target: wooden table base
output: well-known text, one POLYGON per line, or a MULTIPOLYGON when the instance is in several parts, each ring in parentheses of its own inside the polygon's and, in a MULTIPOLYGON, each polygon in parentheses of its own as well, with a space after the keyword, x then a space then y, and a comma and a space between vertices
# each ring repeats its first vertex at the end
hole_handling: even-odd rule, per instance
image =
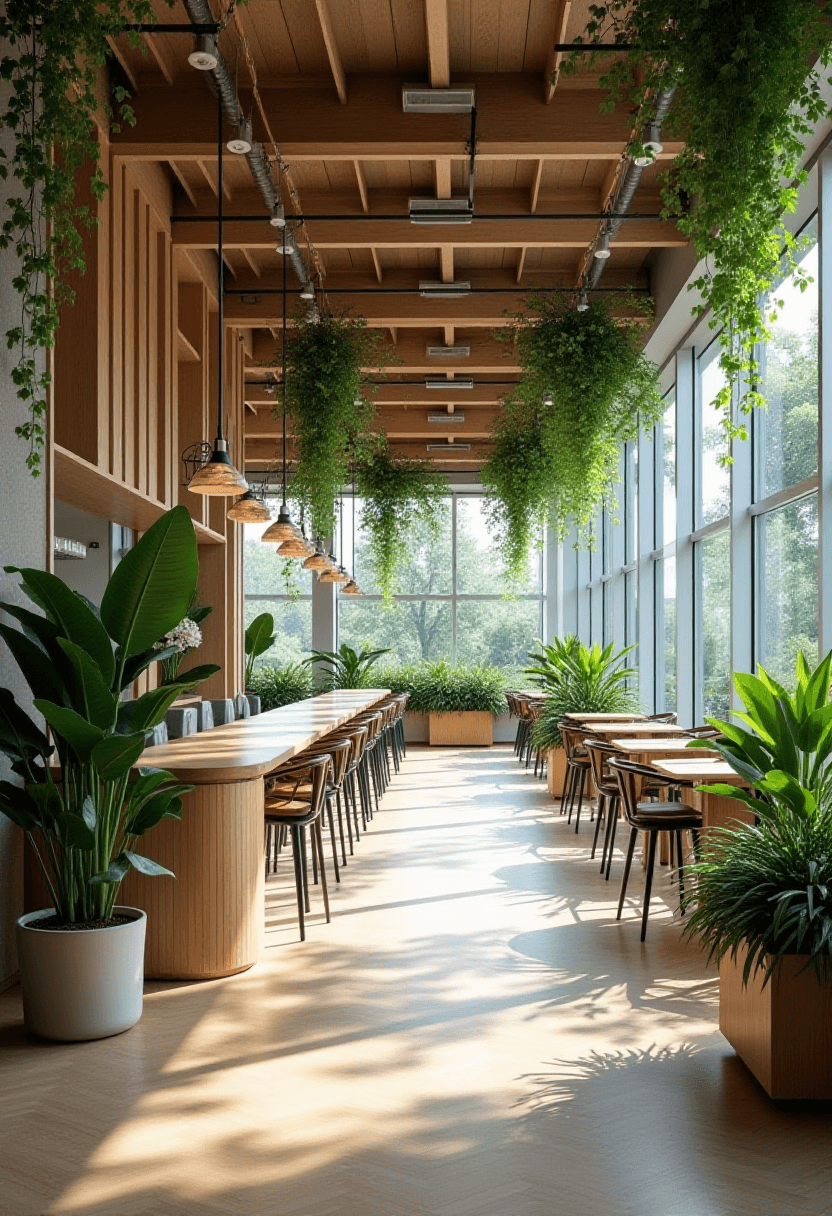
POLYGON ((119 903, 144 909, 148 915, 144 970, 147 978, 209 979, 230 975, 250 968, 261 954, 264 932, 264 780, 258 778, 230 784, 200 785, 183 799, 183 820, 162 820, 147 837, 147 855, 173 871, 177 878, 149 878, 132 871, 120 888, 119 903))

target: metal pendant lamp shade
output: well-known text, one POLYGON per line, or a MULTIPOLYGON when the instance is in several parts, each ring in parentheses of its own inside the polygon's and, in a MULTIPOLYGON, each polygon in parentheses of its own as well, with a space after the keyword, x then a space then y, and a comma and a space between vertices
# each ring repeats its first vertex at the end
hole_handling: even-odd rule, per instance
POLYGON ((294 523, 288 513, 286 503, 282 502, 278 517, 262 535, 261 540, 267 543, 279 543, 291 540, 302 540, 300 529, 294 523))
POLYGON ((331 563, 321 541, 319 540, 314 553, 303 562, 303 567, 316 572, 330 570, 331 563))
POLYGON ((227 512, 227 518, 240 522, 249 523, 259 523, 271 521, 271 513, 267 504, 250 488, 227 512))
POLYGON ((342 589, 342 595, 360 596, 364 594, 354 579, 351 579, 342 589))
POLYGON ((217 371, 218 375, 217 394, 217 433, 209 461, 195 472, 187 486, 191 492, 208 496, 236 497, 246 492, 249 488, 244 476, 236 469, 230 458, 223 428, 223 352, 225 336, 224 321, 223 215, 222 210, 223 186, 223 128, 221 100, 218 96, 217 162, 218 168, 218 330, 217 371))
POLYGON ((309 542, 301 536, 287 539, 281 543, 277 549, 277 555, 281 557, 298 558, 309 558, 310 552, 315 553, 310 548, 309 542))

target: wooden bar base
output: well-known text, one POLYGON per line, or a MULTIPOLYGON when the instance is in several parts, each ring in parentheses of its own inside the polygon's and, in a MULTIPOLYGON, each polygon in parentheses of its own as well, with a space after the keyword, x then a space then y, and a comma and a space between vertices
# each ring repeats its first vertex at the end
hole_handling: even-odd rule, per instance
POLYGON ((251 968, 261 953, 264 931, 264 783, 262 777, 230 784, 200 785, 183 799, 183 820, 162 820, 148 837, 148 855, 174 872, 176 878, 147 878, 131 870, 120 891, 119 902, 144 909, 148 915, 144 975, 156 979, 208 979, 230 975, 251 968))

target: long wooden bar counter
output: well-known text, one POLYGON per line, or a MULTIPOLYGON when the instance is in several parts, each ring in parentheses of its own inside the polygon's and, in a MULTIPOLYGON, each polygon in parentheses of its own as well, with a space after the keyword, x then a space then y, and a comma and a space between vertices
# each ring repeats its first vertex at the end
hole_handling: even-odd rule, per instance
POLYGON ((332 692, 145 750, 139 763, 166 769, 197 788, 183 799, 183 820, 163 820, 145 837, 147 854, 174 872, 176 878, 146 878, 132 870, 120 889, 119 904, 145 909, 148 918, 145 957, 146 978, 205 979, 225 976, 248 969, 257 961, 263 945, 265 910, 264 821, 264 776, 292 757, 389 695, 387 690, 369 689, 332 692))

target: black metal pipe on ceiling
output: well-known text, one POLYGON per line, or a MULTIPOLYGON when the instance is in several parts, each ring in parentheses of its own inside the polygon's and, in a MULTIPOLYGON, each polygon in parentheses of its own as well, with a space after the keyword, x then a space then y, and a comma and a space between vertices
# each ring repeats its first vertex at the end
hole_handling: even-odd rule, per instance
MULTIPOLYGON (((515 222, 520 221, 533 222, 544 221, 655 220, 666 218, 660 214, 635 212, 619 213, 599 212, 549 213, 503 213, 475 214, 473 222, 515 222)), ((293 215, 288 224, 307 222, 400 222, 409 220, 409 213, 393 214, 375 214, 368 213, 340 214, 311 214, 293 215)), ((226 222, 250 223, 268 221, 271 216, 259 214, 226 215, 226 222)), ((208 215, 171 215, 170 222, 203 223, 215 223, 215 217, 208 215)), ((441 227, 466 227, 467 224, 451 222, 417 226, 426 228, 441 227)), ((426 236, 424 244, 428 245, 432 242, 426 236)))
MULTIPOLYGON (((384 287, 373 288, 361 287, 328 287, 324 284, 320 289, 322 294, 329 295, 341 294, 350 295, 420 295, 424 298, 449 299, 463 299, 469 296, 479 295, 532 294, 536 292, 544 294, 574 294, 577 289, 573 286, 543 287, 532 285, 525 287, 514 286, 487 288, 473 287, 469 290, 454 296, 443 296, 441 292, 423 293, 419 287, 402 288, 384 287)), ((227 287, 224 294, 237 296, 282 295, 281 289, 253 285, 241 288, 227 287)), ((645 287, 596 287, 587 289, 592 294, 649 294, 649 289, 645 287)))

